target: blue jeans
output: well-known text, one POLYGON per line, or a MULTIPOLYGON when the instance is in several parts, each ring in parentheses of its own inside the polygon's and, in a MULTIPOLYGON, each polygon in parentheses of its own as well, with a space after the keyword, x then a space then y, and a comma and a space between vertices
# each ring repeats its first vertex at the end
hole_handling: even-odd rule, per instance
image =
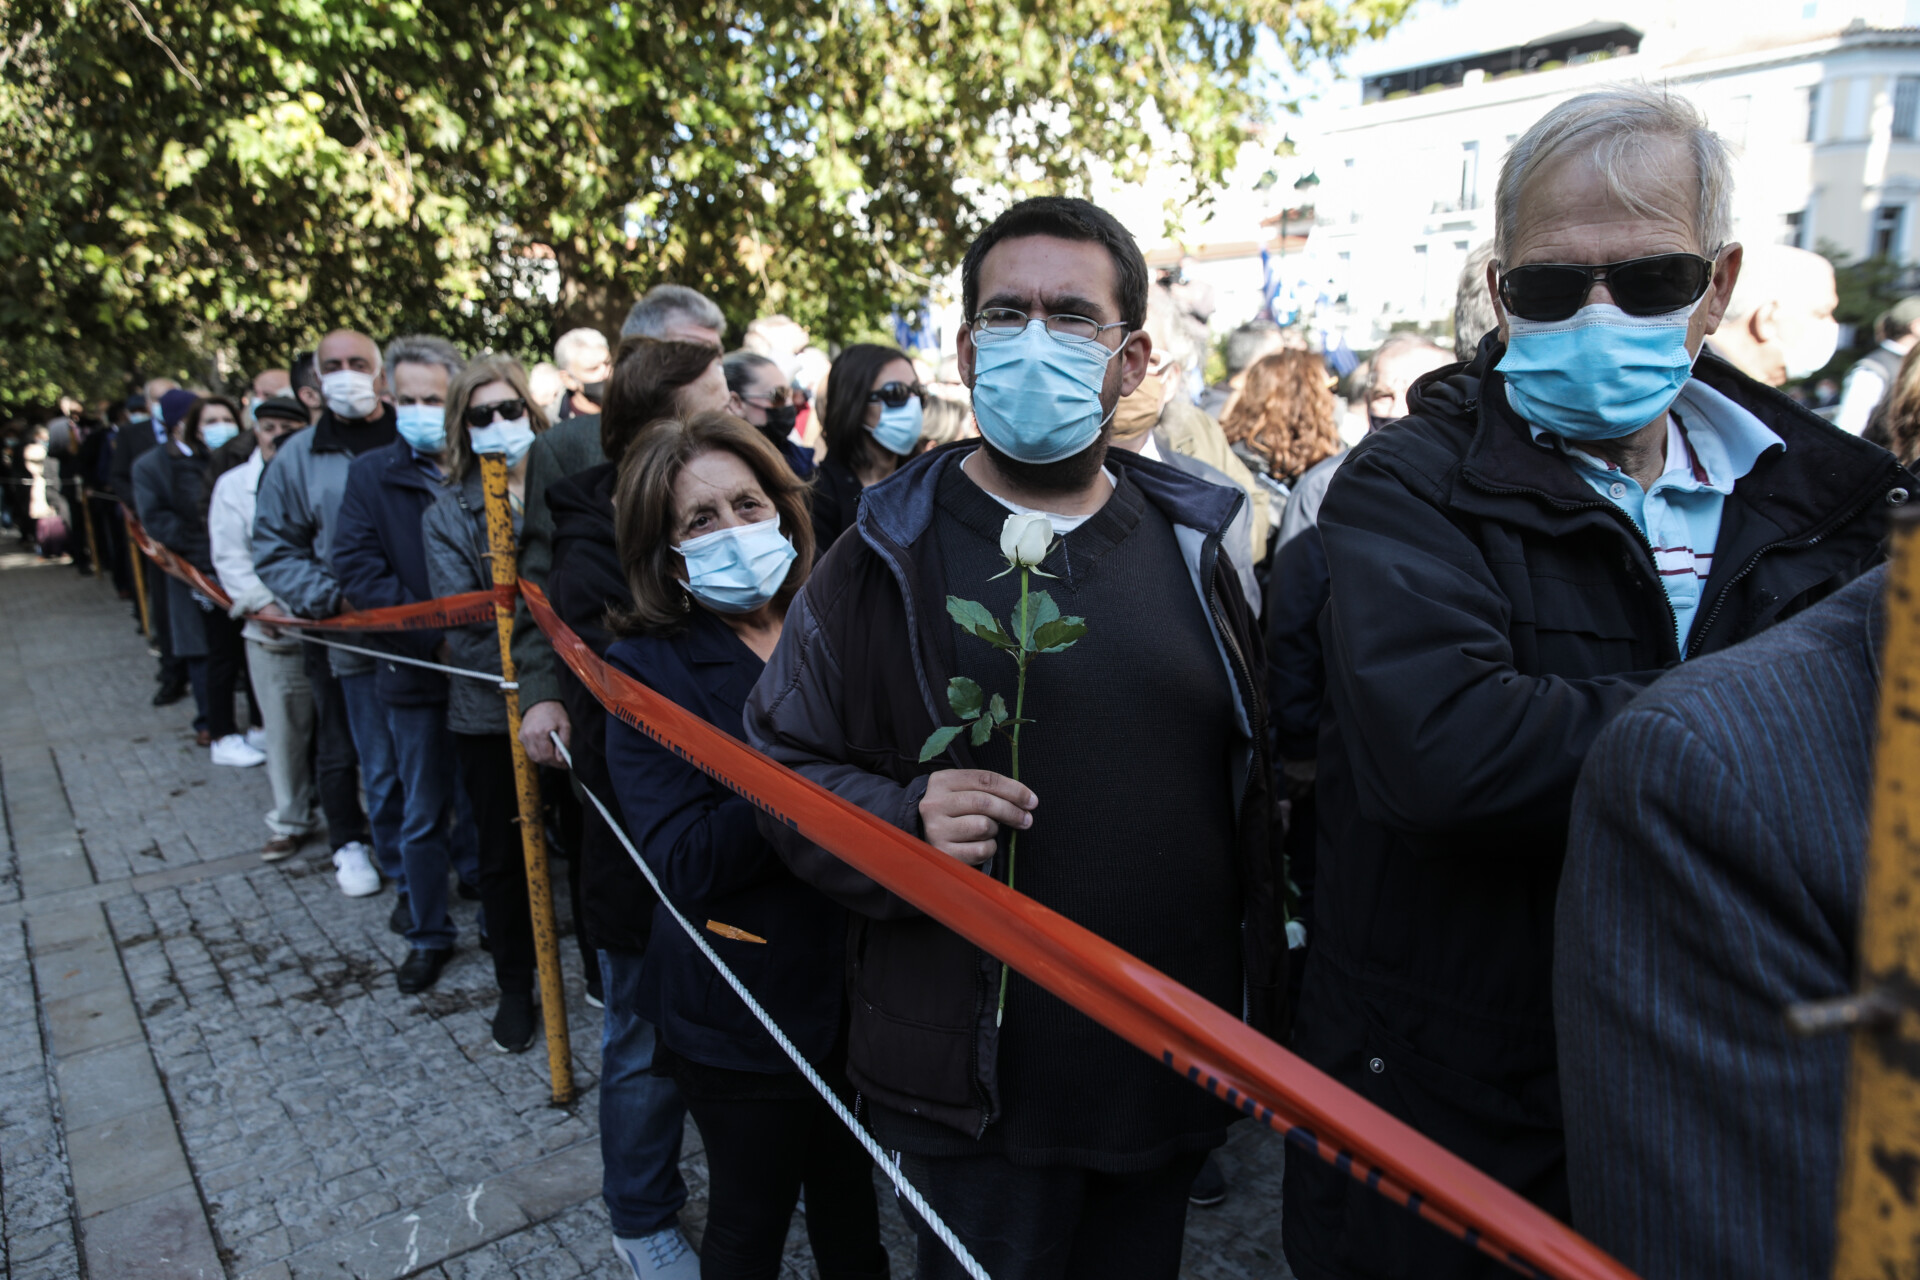
POLYGON ((635 1010, 642 957, 636 953, 599 951, 605 1003, 599 1118, 603 1159, 603 1193, 614 1235, 627 1239, 650 1235, 670 1225, 689 1196, 678 1169, 686 1108, 672 1079, 651 1074, 656 1042, 655 1029, 635 1010))
POLYGON ((403 898, 408 892, 401 855, 401 838, 404 804, 394 745, 382 702, 375 691, 375 674, 371 671, 338 677, 366 798, 371 839, 376 863, 385 877, 393 881, 403 898))
POLYGON ((444 704, 384 705, 404 799, 399 843, 413 923, 406 936, 415 949, 445 949, 453 946, 458 935, 447 911, 449 865, 456 866, 463 881, 472 884, 477 876, 477 844, 464 792, 457 783, 457 762, 444 704))

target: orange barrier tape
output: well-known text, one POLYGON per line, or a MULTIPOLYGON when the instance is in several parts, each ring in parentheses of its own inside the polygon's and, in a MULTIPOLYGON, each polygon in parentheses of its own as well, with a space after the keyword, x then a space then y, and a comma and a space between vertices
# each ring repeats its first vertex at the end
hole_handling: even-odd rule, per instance
MULTIPOLYGON (((399 631, 434 630, 468 623, 493 621, 496 592, 483 590, 409 604, 347 613, 322 620, 269 618, 263 620, 273 626, 297 630, 362 631, 399 631)), ((130 511, 126 521, 136 545, 164 572, 180 580, 224 609, 231 609, 232 598, 200 570, 151 538, 130 511)))
POLYGON ((663 745, 774 817, 1188 1079, 1440 1228, 1526 1275, 1566 1280, 1631 1280, 1633 1274, 1567 1226, 1455 1155, 1321 1073, 1226 1012, 1104 939, 787 769, 603 662, 555 615, 540 587, 519 584, 534 619, 567 664, 609 712, 663 745))

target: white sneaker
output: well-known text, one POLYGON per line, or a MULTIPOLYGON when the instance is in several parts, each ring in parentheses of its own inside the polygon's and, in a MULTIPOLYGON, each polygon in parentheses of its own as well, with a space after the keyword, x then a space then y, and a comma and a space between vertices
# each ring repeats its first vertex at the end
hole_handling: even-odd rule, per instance
POLYGON ((216 740, 211 746, 211 760, 214 765, 238 767, 253 767, 265 763, 267 756, 253 746, 241 735, 233 734, 216 740))
POLYGON ((268 749, 268 738, 265 730, 260 727, 252 727, 247 730, 245 737, 247 744, 264 755, 268 749))
POLYGON ((381 875, 371 864, 367 848, 363 842, 353 841, 338 849, 333 856, 337 881, 343 894, 350 897, 362 897, 378 893, 381 887, 381 875))
POLYGON ((635 1280, 698 1280, 700 1270, 698 1257, 684 1239, 677 1225, 671 1225, 647 1237, 631 1238, 613 1237, 616 1254, 626 1264, 635 1280))

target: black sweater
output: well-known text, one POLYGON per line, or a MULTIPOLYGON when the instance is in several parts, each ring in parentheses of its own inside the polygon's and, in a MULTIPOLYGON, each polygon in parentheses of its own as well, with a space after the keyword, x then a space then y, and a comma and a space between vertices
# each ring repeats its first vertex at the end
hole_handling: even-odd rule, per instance
MULTIPOLYGON (((1034 657, 1029 666, 1020 777, 1040 797, 1034 825, 1019 838, 1014 887, 1139 957, 1233 1013, 1241 1008, 1241 893, 1234 865, 1234 808, 1230 760, 1236 733, 1227 673, 1168 520, 1124 477, 1111 500, 1055 550, 1031 589, 1048 591, 1065 614, 1085 616, 1090 632, 1070 650, 1034 657)), ((929 1154, 998 1152, 1019 1165, 1072 1165, 1112 1172, 1141 1171, 1222 1140, 1229 1109, 1017 974, 1011 977, 999 1049, 1004 1115, 975 1143, 943 1126, 874 1110, 888 1144, 929 1154)), ((942 481, 935 527, 949 590, 1008 620, 1018 610, 1019 575, 988 580, 1006 568, 997 546, 1006 511, 955 468, 942 481)), ((1017 673, 1009 657, 964 634, 956 639, 956 670, 1014 705, 1017 673)), ((1010 773, 1009 745, 999 735, 973 755, 983 768, 1010 773)), ((1005 853, 993 871, 1005 879, 1005 853)))

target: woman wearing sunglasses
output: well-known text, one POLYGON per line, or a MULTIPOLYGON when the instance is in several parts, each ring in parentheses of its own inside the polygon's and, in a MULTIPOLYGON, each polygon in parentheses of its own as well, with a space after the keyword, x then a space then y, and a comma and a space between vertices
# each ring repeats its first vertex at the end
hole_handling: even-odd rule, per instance
POLYGON ((762 354, 738 349, 725 355, 722 364, 730 395, 727 411, 759 430, 778 449, 800 479, 809 479, 817 468, 813 450, 791 439, 800 409, 805 403, 805 394, 792 385, 777 363, 762 354))
MULTIPOLYGON (((1731 840, 1733 861, 1754 863, 1754 806, 1735 771, 1705 750, 1647 751, 1652 720, 1675 721, 1668 681, 1737 683, 1712 656, 1829 596, 1880 559, 1889 516, 1916 484, 1887 454, 1827 423, 1704 349, 1725 314, 1744 256, 1732 237, 1732 168, 1727 149, 1691 103, 1661 87, 1609 86, 1555 105, 1510 147, 1495 188, 1496 247, 1485 282, 1501 318, 1470 360, 1417 381, 1400 422, 1353 449, 1328 490, 1317 519, 1332 590, 1322 617, 1328 703, 1318 742, 1318 829, 1338 833, 1339 856, 1317 865, 1314 956, 1305 971, 1292 1042, 1300 1056, 1550 1212, 1573 1221, 1640 1275, 1761 1274, 1790 1249, 1757 1233, 1722 1232, 1721 1187, 1751 1185, 1742 1221, 1797 1222, 1803 1204, 1829 1220, 1834 1187, 1800 1166, 1773 1191, 1750 1177, 1753 1152, 1802 1150, 1812 1143, 1805 1089, 1778 1032, 1784 937, 1753 936, 1755 882, 1674 875, 1661 838, 1731 840), (1647 766, 1620 803, 1593 790, 1588 753, 1603 734, 1647 766), (1746 1257, 1718 1251, 1737 1236, 1754 1246, 1746 1257)), ((1492 1280, 1501 1263, 1440 1236, 1329 1164, 1303 1159, 1286 1167, 1284 1250, 1299 1276, 1398 1275, 1492 1280)))
MULTIPOLYGON (((516 1053, 530 1047, 537 1029, 534 1007, 534 944, 520 836, 514 774, 504 702, 498 689, 479 680, 455 679, 449 682, 447 721, 478 836, 478 884, 499 995, 491 1036, 498 1051, 516 1053)), ((448 385, 444 418, 448 482, 422 520, 429 583, 435 598, 492 588, 485 505, 478 453, 500 454, 507 463, 509 502, 515 536, 519 536, 527 452, 549 421, 534 400, 520 363, 496 354, 471 361, 448 385)), ((491 621, 446 629, 449 665, 496 675, 501 669, 497 629, 491 621)))
POLYGON ((833 364, 828 378, 822 422, 827 454, 819 468, 814 487, 813 516, 817 554, 822 554, 854 522, 862 489, 886 479, 917 451, 923 436, 924 390, 908 357, 896 348, 875 344, 858 344, 845 348, 833 364))

